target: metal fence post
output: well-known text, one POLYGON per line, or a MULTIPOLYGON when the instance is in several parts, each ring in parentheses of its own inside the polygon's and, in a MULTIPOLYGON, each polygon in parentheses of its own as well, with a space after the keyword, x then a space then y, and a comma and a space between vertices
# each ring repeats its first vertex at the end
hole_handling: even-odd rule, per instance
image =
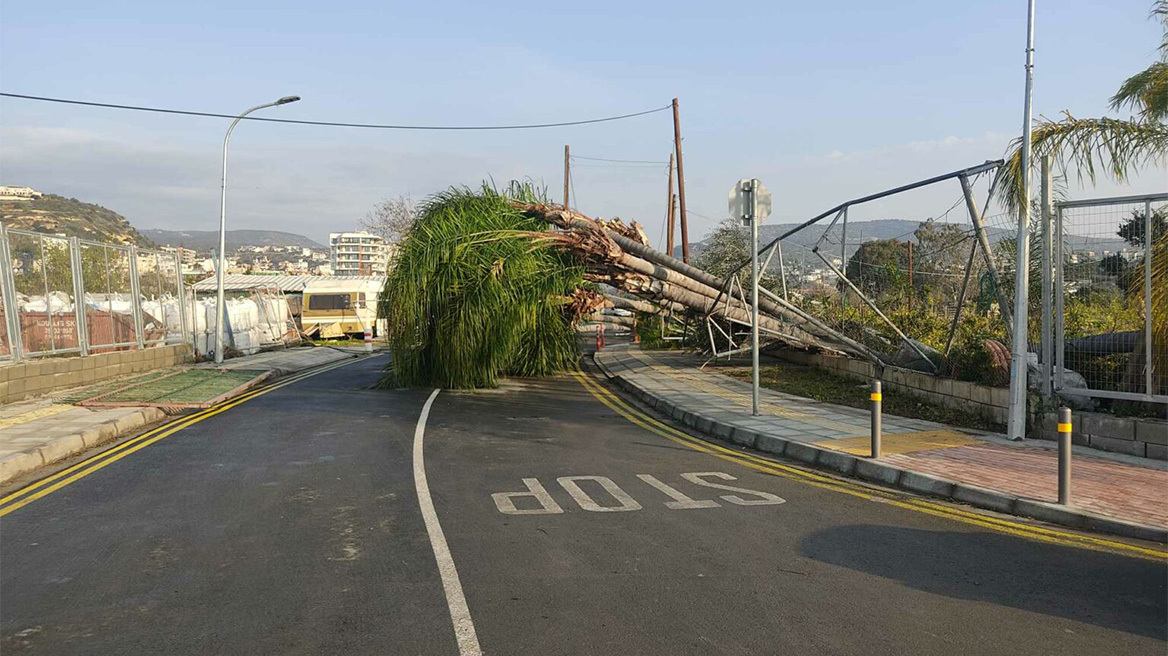
POLYGON ((183 250, 180 246, 175 255, 177 301, 179 316, 181 343, 187 343, 189 339, 192 343, 192 351, 194 348, 193 341, 194 327, 193 324, 188 334, 186 319, 186 305, 185 288, 182 269, 183 261, 183 250))
POLYGON ((1144 283, 1145 309, 1145 393, 1150 397, 1155 393, 1153 377, 1153 324, 1152 301, 1152 265, 1154 246, 1154 224, 1150 200, 1145 200, 1145 230, 1144 249, 1145 279, 1144 283))
POLYGON ((871 403, 871 458, 876 459, 881 458, 882 442, 882 385, 880 380, 872 380, 870 399, 871 403))
POLYGON ((5 225, 0 222, 0 283, 2 290, 5 319, 8 335, 8 341, 9 351, 14 362, 19 362, 23 356, 23 343, 20 331, 21 327, 14 280, 13 262, 10 250, 7 229, 5 225))
POLYGON ((50 352, 56 352, 56 333, 51 304, 50 292, 48 278, 48 263, 49 263, 44 244, 44 235, 37 235, 40 253, 40 263, 42 274, 43 291, 47 318, 49 329, 49 336, 50 352))
POLYGON ((1071 492, 1071 463, 1072 425, 1071 410, 1066 407, 1060 407, 1058 411, 1058 424, 1057 429, 1059 437, 1058 448, 1058 503, 1062 505, 1069 505, 1071 492))
POLYGON ((84 298, 85 294, 80 243, 79 239, 75 236, 69 238, 69 245, 72 274, 72 280, 74 291, 74 310, 79 350, 82 357, 88 355, 87 305, 84 298))
POLYGON ((1055 353, 1054 357, 1055 369, 1054 378, 1055 384, 1053 389, 1056 393, 1064 388, 1065 352, 1065 323, 1064 300, 1065 291, 1064 268, 1064 260, 1066 256, 1064 251, 1063 216, 1063 207, 1056 204, 1055 213, 1054 237, 1052 247, 1052 254, 1054 258, 1054 301, 1055 353))
POLYGON ((131 288, 133 318, 135 327, 137 348, 141 350, 145 348, 143 330, 144 330, 143 313, 141 302, 139 273, 137 259, 138 255, 136 245, 129 245, 129 273, 131 288))
POLYGON ((1041 387, 1044 400, 1048 405, 1053 400, 1052 325, 1053 320, 1051 287, 1052 283, 1052 239, 1051 230, 1052 218, 1051 214, 1052 188, 1051 155, 1046 155, 1041 162, 1041 290, 1042 313, 1041 318, 1041 358, 1042 376, 1041 387))

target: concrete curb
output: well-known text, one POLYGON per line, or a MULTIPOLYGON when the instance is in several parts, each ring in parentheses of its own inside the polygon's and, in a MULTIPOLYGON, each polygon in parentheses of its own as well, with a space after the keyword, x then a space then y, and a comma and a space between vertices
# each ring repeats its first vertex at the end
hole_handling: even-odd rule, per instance
POLYGON ((1168 530, 1161 528, 1119 520, 1051 503, 1025 498, 950 480, 942 479, 862 457, 736 427, 679 407, 621 375, 614 373, 594 353, 593 360, 605 375, 641 401, 685 426, 714 437, 770 454, 787 458, 818 468, 885 486, 959 502, 985 509, 1079 529, 1168 544, 1168 530))
POLYGON ((120 437, 141 427, 161 420, 167 415, 159 408, 141 408, 128 415, 115 420, 107 420, 78 433, 59 437, 33 450, 12 454, 0 460, 0 485, 17 477, 46 465, 85 451, 93 447, 120 437))

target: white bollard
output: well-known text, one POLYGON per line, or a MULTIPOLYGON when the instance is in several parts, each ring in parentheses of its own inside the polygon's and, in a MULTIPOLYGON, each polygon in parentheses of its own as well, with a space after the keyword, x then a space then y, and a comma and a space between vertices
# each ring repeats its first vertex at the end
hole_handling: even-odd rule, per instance
POLYGON ((370 328, 365 328, 364 333, 364 340, 365 350, 368 354, 373 352, 373 343, 372 332, 370 328))

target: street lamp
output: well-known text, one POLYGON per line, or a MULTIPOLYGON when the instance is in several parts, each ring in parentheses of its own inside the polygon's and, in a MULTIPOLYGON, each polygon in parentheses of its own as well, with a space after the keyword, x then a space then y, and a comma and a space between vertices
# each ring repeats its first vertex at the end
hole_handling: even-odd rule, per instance
POLYGON ((214 358, 215 363, 223 363, 223 319, 225 312, 224 275, 226 265, 225 242, 225 219, 228 145, 231 134, 235 127, 244 117, 253 112, 265 108, 287 104, 300 100, 300 96, 285 96, 274 102, 263 104, 250 108, 235 118, 227 130, 223 147, 222 179, 221 186, 221 211, 219 237, 219 261, 216 268, 217 288, 217 304, 214 358))

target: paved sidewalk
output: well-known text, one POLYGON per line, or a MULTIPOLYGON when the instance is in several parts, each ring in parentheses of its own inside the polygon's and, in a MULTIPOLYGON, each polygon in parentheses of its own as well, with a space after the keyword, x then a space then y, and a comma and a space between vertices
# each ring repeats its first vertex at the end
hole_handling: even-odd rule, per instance
POLYGON ((903 477, 885 468, 872 467, 873 461, 941 483, 954 483, 967 491, 956 495, 952 484, 949 493, 973 504, 1064 523, 1084 524, 1084 514, 1153 528, 1161 533, 1168 527, 1168 472, 1164 462, 1099 452, 1075 446, 1071 510, 1057 506, 1057 446, 1045 441, 1010 442, 1000 435, 884 414, 884 456, 878 461, 869 460, 869 411, 822 402, 763 389, 760 396, 762 416, 752 417, 750 385, 722 374, 712 367, 701 369, 702 358, 678 352, 645 352, 636 348, 612 347, 595 355, 598 365, 632 389, 656 400, 659 408, 670 410, 699 429, 742 443, 741 435, 752 435, 751 445, 770 452, 772 445, 788 455, 856 473, 859 459, 866 462, 860 467, 893 481, 903 477), (821 450, 858 456, 844 460, 829 454, 820 458, 821 450), (790 443, 811 445, 817 449, 791 449, 781 446, 790 443))
POLYGON ((360 356, 365 354, 363 347, 346 348, 320 347, 309 346, 284 349, 228 359, 221 364, 211 362, 195 365, 204 368, 217 368, 229 370, 274 371, 278 375, 285 375, 298 372, 306 369, 360 356))
MULTIPOLYGON (((0 484, 55 461, 74 455, 163 419, 166 415, 160 407, 131 407, 97 408, 76 406, 72 403, 117 387, 117 381, 105 381, 94 386, 60 391, 49 396, 18 403, 0 406, 0 484)), ((218 367, 232 371, 273 372, 274 376, 288 375, 316 367, 351 359, 364 354, 362 350, 347 350, 319 347, 302 347, 269 352, 229 359, 218 367)), ((122 379, 130 382, 139 380, 150 374, 141 374, 122 379)), ((212 363, 202 363, 194 368, 217 367, 212 363)))

